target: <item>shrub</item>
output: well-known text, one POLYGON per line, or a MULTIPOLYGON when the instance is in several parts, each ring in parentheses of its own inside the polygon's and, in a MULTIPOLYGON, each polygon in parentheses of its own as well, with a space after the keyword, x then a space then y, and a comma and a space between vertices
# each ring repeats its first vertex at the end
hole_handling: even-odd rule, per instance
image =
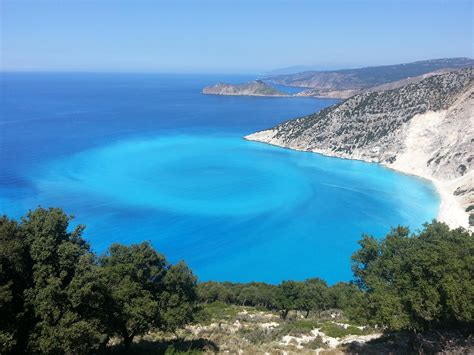
POLYGON ((349 326, 346 328, 340 325, 330 322, 326 322, 328 323, 324 323, 321 327, 321 331, 328 336, 336 338, 341 338, 350 335, 360 335, 367 334, 367 331, 354 326, 349 326))

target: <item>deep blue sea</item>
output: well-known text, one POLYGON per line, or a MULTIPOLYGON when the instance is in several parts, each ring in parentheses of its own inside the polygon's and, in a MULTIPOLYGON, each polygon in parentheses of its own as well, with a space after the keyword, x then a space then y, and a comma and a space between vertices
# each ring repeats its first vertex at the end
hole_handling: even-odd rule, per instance
POLYGON ((422 223, 435 217, 440 201, 432 185, 426 181, 391 171, 374 164, 325 157, 311 153, 297 152, 243 140, 242 136, 274 125, 285 120, 317 111, 337 101, 308 98, 229 97, 201 95, 200 91, 204 86, 223 81, 240 83, 253 77, 228 75, 10 73, 1 75, 0 112, 0 212, 16 218, 35 206, 58 206, 75 216, 75 221, 87 225, 85 237, 96 252, 101 253, 113 242, 130 244, 148 240, 173 263, 184 258, 201 280, 262 281, 276 283, 285 279, 302 279, 319 276, 332 283, 351 279, 350 259, 363 232, 381 237, 398 224, 419 228, 422 223))

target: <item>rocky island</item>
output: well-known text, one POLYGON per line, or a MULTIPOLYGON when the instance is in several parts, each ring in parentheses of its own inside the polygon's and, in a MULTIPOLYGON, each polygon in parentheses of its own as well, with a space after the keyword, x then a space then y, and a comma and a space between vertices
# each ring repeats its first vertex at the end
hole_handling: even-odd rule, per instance
POLYGON ((269 129, 246 136, 247 140, 257 141, 297 150, 316 152, 324 155, 379 163, 402 172, 415 175, 432 180, 438 190, 442 200, 438 219, 453 227, 461 226, 472 229, 474 222, 474 115, 473 110, 474 96, 473 67, 432 76, 394 89, 361 93, 323 110, 318 113, 288 121, 269 129))
POLYGON ((286 74, 263 76, 262 80, 258 79, 244 84, 233 84, 219 83, 215 85, 206 87, 201 91, 205 94, 224 95, 298 97, 333 98, 345 99, 358 94, 369 92, 377 92, 399 88, 403 86, 421 81, 429 77, 457 70, 474 66, 474 60, 469 58, 446 58, 421 61, 411 63, 327 71, 309 71, 286 74), (294 94, 287 94, 272 87, 269 83, 302 88, 301 92, 294 94))
POLYGON ((283 97, 290 96, 280 91, 260 80, 255 80, 248 83, 240 84, 233 84, 219 83, 213 86, 205 87, 202 91, 203 94, 223 95, 240 96, 274 96, 283 97))

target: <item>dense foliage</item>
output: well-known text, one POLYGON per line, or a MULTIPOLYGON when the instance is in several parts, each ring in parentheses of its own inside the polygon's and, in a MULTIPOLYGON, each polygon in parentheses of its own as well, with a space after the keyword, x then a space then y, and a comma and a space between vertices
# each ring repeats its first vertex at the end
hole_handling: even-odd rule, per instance
POLYGON ((225 282, 221 283, 211 281, 198 284, 198 294, 201 302, 208 303, 219 301, 229 304, 260 307, 272 310, 278 311, 283 319, 287 318, 289 312, 301 313, 306 318, 312 312, 319 316, 322 312, 333 309, 342 310, 354 320, 360 320, 365 319, 357 314, 360 310, 360 306, 364 301, 364 293, 353 284, 341 282, 329 287, 323 279, 316 278, 303 281, 284 281, 278 285, 273 285, 255 282, 246 284, 225 282))
POLYGON ((400 227, 394 229, 380 242, 373 237, 365 235, 359 243, 361 247, 353 256, 353 271, 359 286, 365 293, 367 301, 367 320, 374 324, 381 324, 393 330, 404 329, 418 331, 440 326, 449 327, 473 324, 474 318, 474 240, 472 234, 462 229, 450 230, 444 223, 435 222, 426 225, 419 234, 410 235, 409 229, 400 227))
POLYGON ((427 224, 418 234, 411 234, 407 228, 400 227, 393 229, 382 241, 370 236, 363 236, 359 249, 352 258, 355 281, 328 286, 324 280, 314 278, 303 281, 283 281, 279 286, 256 282, 244 284, 225 282, 203 282, 198 284, 193 272, 182 262, 171 266, 148 242, 129 246, 113 244, 104 255, 97 257, 82 237, 84 227, 80 225, 72 229, 69 225, 71 219, 59 209, 47 209, 37 208, 18 222, 3 216, 0 220, 0 352, 67 353, 82 354, 102 351, 112 337, 120 337, 127 348, 136 335, 142 335, 151 330, 173 331, 194 320, 198 302, 211 303, 216 301, 247 306, 261 307, 279 312, 285 320, 291 312, 307 317, 311 313, 318 317, 322 311, 338 309, 353 321, 381 326, 388 330, 419 331, 438 327, 459 328, 473 327, 474 321, 474 240, 471 233, 462 229, 450 230, 444 223, 434 222, 427 224))
POLYGON ((322 279, 309 279, 303 282, 293 281, 285 281, 277 286, 260 283, 239 284, 208 282, 198 284, 199 298, 204 302, 220 301, 233 304, 260 306, 273 310, 278 310, 284 319, 290 311, 302 312, 306 317, 311 312, 319 313, 324 310, 341 309, 347 317, 356 322, 381 326, 389 330, 421 331, 436 328, 473 327, 474 320, 474 239, 471 233, 463 229, 450 230, 447 225, 435 221, 427 225, 418 234, 411 234, 407 228, 400 227, 394 228, 383 240, 378 240, 371 236, 364 236, 360 242, 360 248, 352 257, 355 281, 351 283, 337 283, 329 288, 322 279))
POLYGON ((6 217, 0 218, 0 325, 0 352, 68 353, 81 354, 96 352, 104 348, 110 338, 116 335, 123 338, 125 346, 129 345, 134 336, 146 333, 152 329, 173 330, 192 320, 196 305, 196 278, 183 262, 172 266, 147 243, 127 246, 113 244, 106 254, 99 258, 91 252, 89 246, 81 237, 84 227, 80 225, 68 232, 70 219, 59 209, 38 209, 27 214, 19 223, 6 217))

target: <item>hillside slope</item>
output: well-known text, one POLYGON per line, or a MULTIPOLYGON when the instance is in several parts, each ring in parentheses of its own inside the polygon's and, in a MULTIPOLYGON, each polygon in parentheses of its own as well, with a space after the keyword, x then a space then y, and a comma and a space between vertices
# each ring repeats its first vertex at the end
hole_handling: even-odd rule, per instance
POLYGON ((276 83, 290 86, 305 87, 313 89, 306 94, 309 96, 346 98, 361 92, 367 89, 393 82, 415 77, 432 72, 449 69, 449 70, 465 68, 474 65, 474 60, 467 58, 448 58, 444 59, 436 59, 403 64, 370 67, 353 69, 346 69, 330 71, 311 71, 293 74, 270 76, 265 79, 276 83))
POLYGON ((474 203, 474 120, 473 107, 474 99, 473 68, 467 68, 462 70, 438 75, 392 90, 362 93, 312 115, 285 122, 271 129, 249 135, 245 139, 263 142, 293 149, 316 152, 326 155, 380 163, 397 170, 431 179, 436 185, 442 198, 442 203, 439 218, 452 226, 468 226, 467 210, 472 210, 474 203))
POLYGON ((376 86, 374 86, 364 89, 350 89, 346 90, 334 91, 322 91, 319 89, 311 89, 305 90, 295 95, 296 96, 309 97, 332 98, 340 98, 345 99, 357 94, 365 92, 379 92, 387 90, 391 90, 399 88, 405 86, 409 84, 416 83, 432 76, 443 74, 452 71, 452 69, 440 69, 435 71, 430 72, 416 76, 403 79, 376 86))

